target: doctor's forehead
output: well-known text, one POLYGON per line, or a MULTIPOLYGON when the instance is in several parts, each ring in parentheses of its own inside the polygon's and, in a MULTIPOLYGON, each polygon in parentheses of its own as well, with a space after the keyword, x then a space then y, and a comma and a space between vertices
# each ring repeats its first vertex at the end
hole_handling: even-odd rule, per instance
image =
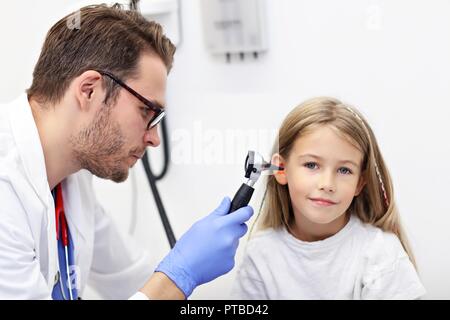
POLYGON ((137 87, 136 90, 140 89, 140 92, 145 98, 158 104, 162 107, 165 107, 166 103, 167 68, 161 58, 154 54, 143 54, 138 63, 138 72, 136 78, 129 81, 135 82, 137 87))

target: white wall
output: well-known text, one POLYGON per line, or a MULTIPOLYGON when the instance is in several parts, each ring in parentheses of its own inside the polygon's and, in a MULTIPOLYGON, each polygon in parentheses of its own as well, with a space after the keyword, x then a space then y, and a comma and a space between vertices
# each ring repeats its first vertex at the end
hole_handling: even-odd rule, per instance
MULTIPOLYGON (((174 160, 167 177, 159 183, 160 191, 175 232, 178 237, 195 221, 215 208, 224 195, 232 196, 243 180, 243 163, 247 149, 256 148, 267 155, 271 146, 273 133, 290 109, 307 98, 317 95, 332 95, 356 106, 366 115, 374 130, 393 177, 399 209, 415 250, 422 279, 428 291, 427 298, 450 299, 450 260, 447 247, 450 243, 450 205, 447 199, 449 190, 450 130, 448 125, 450 97, 450 2, 446 0, 393 0, 389 1, 367 0, 268 0, 268 14, 270 51, 259 59, 226 64, 225 59, 210 56, 202 41, 200 0, 184 0, 182 9, 183 27, 183 41, 177 52, 174 69, 169 78, 168 101, 168 116, 174 160), (232 145, 234 134, 243 137, 232 145)), ((43 0, 38 3, 4 2, 0 17, 0 34, 2 41, 0 65, 2 72, 0 101, 12 100, 31 82, 31 72, 47 30, 70 1, 43 0)), ((168 247, 141 164, 134 168, 139 191, 137 195, 138 221, 135 237, 154 252, 155 263, 167 253, 168 247)), ((100 200, 117 221, 120 228, 126 233, 130 222, 131 202, 131 180, 119 185, 97 179, 96 186, 100 200)), ((197 288, 192 299, 212 299, 227 298, 234 275, 233 271, 213 282, 197 288)), ((262 189, 261 181, 252 203, 257 211, 262 189)), ((87 297, 97 298, 94 292, 88 291, 87 297)), ((244 246, 240 246, 237 259, 238 263, 244 246)))

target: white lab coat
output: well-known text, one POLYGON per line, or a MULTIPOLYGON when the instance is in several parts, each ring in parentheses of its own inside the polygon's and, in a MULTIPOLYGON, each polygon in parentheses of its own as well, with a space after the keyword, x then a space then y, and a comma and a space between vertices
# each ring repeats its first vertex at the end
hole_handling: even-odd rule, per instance
MULTIPOLYGON (((43 152, 38 133, 26 95, 22 96, 8 105, 0 105, 0 299, 50 299, 58 269, 54 203, 47 179, 43 152)), ((92 176, 88 171, 83 170, 62 181, 65 211, 74 245, 74 254, 77 271, 79 296, 83 297, 83 291, 88 281, 104 298, 119 299, 128 298, 137 292, 149 278, 154 268, 149 254, 140 248, 128 237, 119 233, 111 219, 103 210, 95 198, 91 182, 92 176)))

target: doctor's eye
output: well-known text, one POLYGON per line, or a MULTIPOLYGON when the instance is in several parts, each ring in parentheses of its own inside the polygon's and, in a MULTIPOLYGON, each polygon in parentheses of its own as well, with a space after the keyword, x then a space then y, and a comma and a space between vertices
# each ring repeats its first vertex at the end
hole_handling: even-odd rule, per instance
POLYGON ((142 117, 143 115, 144 119, 148 119, 151 115, 152 117, 154 112, 152 110, 145 106, 143 106, 139 109, 141 109, 142 117))

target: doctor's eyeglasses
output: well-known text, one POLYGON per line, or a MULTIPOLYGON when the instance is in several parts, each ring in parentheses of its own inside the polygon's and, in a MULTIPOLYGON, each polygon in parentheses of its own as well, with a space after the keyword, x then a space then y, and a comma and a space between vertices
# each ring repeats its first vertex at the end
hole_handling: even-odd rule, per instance
POLYGON ((146 130, 148 130, 154 127, 163 119, 165 115, 165 111, 155 102, 153 102, 145 98, 112 74, 105 71, 95 70, 104 76, 106 76, 113 80, 117 84, 128 91, 131 94, 141 101, 153 114, 152 118, 150 120, 147 125, 146 130))

